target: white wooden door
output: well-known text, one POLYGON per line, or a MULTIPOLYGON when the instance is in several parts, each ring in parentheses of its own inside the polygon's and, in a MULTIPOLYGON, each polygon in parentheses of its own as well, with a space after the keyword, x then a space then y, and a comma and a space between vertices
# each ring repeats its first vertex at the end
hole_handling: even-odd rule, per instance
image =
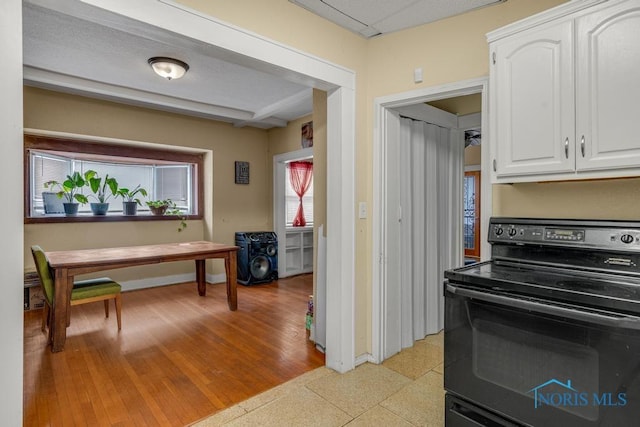
POLYGON ((575 169, 574 123, 573 21, 567 20, 539 29, 529 30, 509 38, 494 42, 491 47, 492 57, 491 89, 495 107, 495 160, 494 167, 497 177, 556 173, 573 173, 575 169))
POLYGON ((640 0, 630 0, 599 10, 576 20, 577 48, 577 84, 576 99, 578 151, 576 162, 578 170, 588 170, 636 167, 640 164, 640 86, 638 82, 640 74, 640 0))

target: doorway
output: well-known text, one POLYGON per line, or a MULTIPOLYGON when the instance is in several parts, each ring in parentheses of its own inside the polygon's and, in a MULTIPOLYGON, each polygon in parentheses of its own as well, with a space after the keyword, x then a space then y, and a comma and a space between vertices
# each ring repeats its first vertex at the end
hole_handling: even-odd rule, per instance
POLYGON ((274 194, 273 206, 274 228, 279 240, 278 260, 279 270, 279 277, 287 277, 293 275, 312 272, 308 269, 312 266, 313 254, 313 225, 306 227, 300 227, 295 230, 287 226, 286 181, 286 175, 287 164, 294 161, 313 160, 313 148, 305 148, 297 151, 280 154, 273 157, 274 182, 273 196, 274 194))
POLYGON ((481 177, 480 170, 465 170, 464 177, 464 194, 463 198, 464 212, 464 227, 463 231, 464 239, 464 250, 465 264, 473 262, 477 262, 480 258, 480 208, 481 204, 480 191, 480 187, 481 177))
MULTIPOLYGON (((465 260, 465 264, 477 262, 481 259, 481 208, 482 204, 481 189, 482 182, 481 163, 482 157, 481 150, 482 140, 481 113, 467 116, 464 124, 465 146, 465 156, 464 199, 463 203, 464 207, 464 227, 463 232, 464 238, 465 260)), ((481 101, 476 101, 479 106, 481 101)))
MULTIPOLYGON (((434 102, 467 95, 480 94, 482 111, 487 111, 487 78, 482 78, 429 88, 378 98, 374 102, 375 111, 374 136, 374 157, 373 174, 374 178, 373 223, 374 234, 373 239, 373 254, 374 258, 372 308, 372 353, 371 358, 374 363, 379 363, 399 349, 398 340, 393 334, 402 314, 399 311, 397 287, 392 286, 392 277, 401 267, 399 257, 394 254, 392 233, 389 226, 395 214, 389 210, 389 203, 394 197, 393 190, 389 183, 391 170, 389 161, 394 155, 390 138, 397 130, 398 123, 396 111, 405 107, 434 102)), ((484 181, 481 191, 483 198, 480 226, 481 235, 486 228, 490 214, 491 199, 489 179, 484 181)), ((488 176, 488 148, 485 144, 482 148, 483 153, 481 170, 488 176)), ((483 129, 487 129, 486 113, 481 119, 483 129)), ((482 242, 481 246, 488 246, 487 242, 482 242)), ((483 247, 483 253, 489 252, 483 247)), ((462 124, 458 129, 465 129, 462 124)), ((462 219, 459 225, 462 230, 462 219)))

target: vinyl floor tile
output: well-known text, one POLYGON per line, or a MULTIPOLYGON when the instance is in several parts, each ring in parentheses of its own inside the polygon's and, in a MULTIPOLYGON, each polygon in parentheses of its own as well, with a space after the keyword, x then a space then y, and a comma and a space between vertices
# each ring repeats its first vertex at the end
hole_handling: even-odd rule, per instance
POLYGON ((307 384, 308 388, 354 417, 358 416, 379 403, 411 382, 408 378, 382 366, 365 363, 354 370, 341 375, 325 377, 307 384))

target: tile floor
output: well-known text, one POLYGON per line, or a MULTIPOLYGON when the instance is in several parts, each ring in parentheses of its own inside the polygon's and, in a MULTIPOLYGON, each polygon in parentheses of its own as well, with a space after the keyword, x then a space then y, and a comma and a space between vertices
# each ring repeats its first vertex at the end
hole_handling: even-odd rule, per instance
POLYGON ((319 368, 193 424, 198 427, 219 426, 286 426, 380 426, 384 425, 405 426, 444 426, 443 354, 443 332, 416 342, 413 348, 406 349, 379 365, 366 363, 343 375, 324 367, 319 368))

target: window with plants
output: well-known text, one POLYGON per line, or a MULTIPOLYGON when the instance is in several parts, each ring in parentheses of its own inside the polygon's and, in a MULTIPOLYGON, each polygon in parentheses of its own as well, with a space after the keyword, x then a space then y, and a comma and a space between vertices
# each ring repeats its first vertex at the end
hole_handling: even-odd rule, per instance
POLYGON ((25 190, 25 212, 26 222, 67 222, 93 220, 137 220, 155 217, 151 207, 161 201, 168 202, 171 208, 165 214, 178 215, 184 219, 202 216, 202 191, 203 154, 142 147, 127 146, 25 135, 25 190), (75 204, 75 212, 69 213, 67 204, 75 204))

